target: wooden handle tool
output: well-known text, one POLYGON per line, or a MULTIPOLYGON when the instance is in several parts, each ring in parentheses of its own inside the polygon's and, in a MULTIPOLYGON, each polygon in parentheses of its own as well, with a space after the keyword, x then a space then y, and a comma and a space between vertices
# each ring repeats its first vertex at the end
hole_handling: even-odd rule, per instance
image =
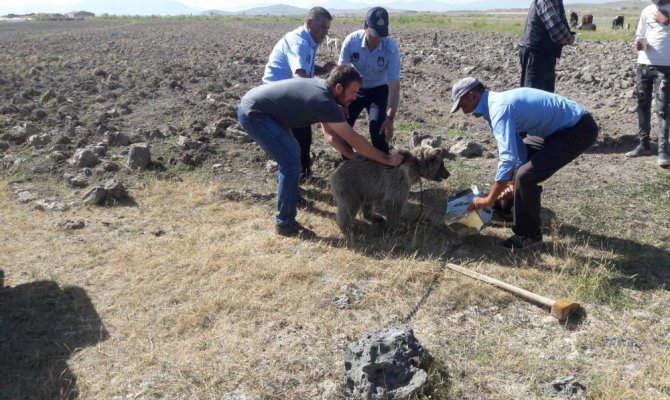
POLYGON ((468 276, 488 283, 517 295, 522 298, 537 304, 551 308, 551 315, 561 321, 565 321, 575 312, 581 308, 580 304, 566 298, 562 298, 555 300, 539 295, 499 280, 479 273, 451 263, 445 263, 447 267, 453 270, 468 276))

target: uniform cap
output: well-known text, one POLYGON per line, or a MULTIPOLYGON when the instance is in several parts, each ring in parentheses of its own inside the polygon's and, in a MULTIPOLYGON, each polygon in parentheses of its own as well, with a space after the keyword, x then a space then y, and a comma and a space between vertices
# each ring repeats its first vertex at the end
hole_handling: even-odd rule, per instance
POLYGON ((374 37, 388 37, 388 29, 389 19, 387 10, 381 7, 375 7, 368 10, 365 20, 368 30, 374 37))

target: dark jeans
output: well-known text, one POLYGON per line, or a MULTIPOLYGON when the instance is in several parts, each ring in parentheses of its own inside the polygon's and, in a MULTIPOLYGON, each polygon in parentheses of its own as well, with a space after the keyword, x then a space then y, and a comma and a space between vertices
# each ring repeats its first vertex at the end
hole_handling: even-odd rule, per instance
POLYGON ((376 87, 359 90, 356 100, 351 103, 348 108, 349 117, 347 122, 353 127, 356 121, 363 109, 367 110, 369 118, 369 129, 371 142, 374 147, 387 154, 389 153, 389 149, 385 134, 380 132, 381 125, 385 122, 386 116, 389 89, 387 83, 376 87))
POLYGON ((591 115, 587 113, 572 127, 558 131, 543 139, 536 136, 527 136, 524 140, 528 149, 528 159, 517 171, 514 178, 514 217, 513 230, 515 234, 530 236, 541 235, 541 222, 540 217, 542 188, 539 184, 547 179, 592 146, 597 137, 598 127, 591 115))
POLYGON ((670 66, 659 66, 638 64, 636 74, 636 84, 635 89, 638 101, 638 105, 637 109, 639 124, 639 135, 641 143, 645 144, 649 144, 650 140, 651 120, 651 109, 652 97, 655 92, 659 127, 658 144, 658 148, 659 152, 668 151, 670 148, 666 148, 670 129, 670 125, 668 122, 668 117, 670 109, 670 83, 667 78, 670 78, 670 66))
POLYGON ((311 165, 312 165, 310 153, 312 141, 312 131, 311 126, 303 126, 305 127, 293 128, 291 130, 299 145, 300 149, 301 172, 301 176, 307 177, 311 177, 311 165))
POLYGON ((519 50, 519 54, 521 66, 521 73, 520 86, 534 88, 553 93, 555 90, 556 75, 555 70, 557 58, 552 55, 543 52, 532 50, 520 45, 519 50))

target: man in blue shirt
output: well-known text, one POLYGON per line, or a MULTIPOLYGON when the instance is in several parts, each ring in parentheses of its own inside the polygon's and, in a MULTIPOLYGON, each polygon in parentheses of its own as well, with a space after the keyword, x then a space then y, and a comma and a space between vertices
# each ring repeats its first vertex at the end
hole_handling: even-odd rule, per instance
POLYGON ((478 79, 469 77, 460 80, 452 87, 452 98, 454 102, 451 112, 455 112, 460 108, 464 113, 485 118, 498 144, 499 162, 494 184, 486 197, 475 198, 470 209, 479 209, 492 206, 512 183, 514 204, 513 236, 503 242, 503 246, 510 249, 518 249, 542 242, 541 222, 540 217, 542 188, 540 184, 592 146, 597 137, 598 127, 592 117, 582 105, 552 93, 530 88, 520 88, 502 92, 489 91, 478 79), (522 137, 519 132, 526 132, 528 136, 522 137))
POLYGON ((361 77, 351 65, 343 65, 335 68, 329 76, 327 81, 317 78, 307 79, 289 79, 259 86, 250 90, 241 100, 238 110, 238 119, 241 126, 269 156, 279 164, 277 213, 275 219, 277 234, 284 236, 295 236, 307 239, 315 236, 313 232, 299 224, 296 220, 300 171, 300 148, 290 129, 296 127, 309 125, 320 122, 326 141, 347 158, 353 158, 359 155, 390 166, 398 166, 404 158, 398 154, 385 154, 375 148, 361 136, 347 123, 341 108, 346 106, 355 99, 361 83, 361 77))
MULTIPOLYGON (((284 35, 275 46, 271 53, 262 79, 264 84, 292 78, 308 78, 329 73, 337 64, 331 60, 322 66, 316 65, 316 54, 318 46, 322 43, 329 31, 332 19, 331 15, 324 7, 313 7, 308 13, 304 25, 284 35)), ((301 179, 308 179, 311 175, 311 162, 310 151, 312 140, 311 125, 301 127, 295 127, 292 131, 300 146, 301 160, 301 179)))
POLYGON ((388 28, 389 19, 387 11, 380 7, 374 7, 367 11, 364 28, 348 35, 344 40, 338 64, 352 64, 362 75, 362 87, 358 94, 357 99, 348 106, 348 123, 353 126, 363 109, 367 110, 369 118, 369 130, 372 144, 385 153, 389 152, 389 144, 392 140, 394 129, 393 123, 398 108, 400 85, 400 57, 397 45, 389 35, 388 28))

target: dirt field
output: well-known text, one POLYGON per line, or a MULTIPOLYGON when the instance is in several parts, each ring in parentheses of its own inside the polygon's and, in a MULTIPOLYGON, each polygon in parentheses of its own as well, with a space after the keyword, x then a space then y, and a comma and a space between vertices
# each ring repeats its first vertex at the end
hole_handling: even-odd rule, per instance
MULTIPOLYGON (((451 156, 445 161, 452 176, 447 181, 414 187, 408 212, 412 231, 390 235, 374 227, 354 241, 344 241, 334 222, 334 210, 326 184, 318 180, 302 189, 316 204, 299 212, 298 220, 315 230, 319 238, 311 242, 276 237, 272 222, 276 174, 266 168, 267 157, 238 131, 233 111, 243 93, 259 84, 270 48, 296 23, 224 19, 146 19, 0 23, 0 269, 5 275, 0 290, 0 398, 169 399, 343 399, 343 356, 349 342, 403 318, 429 288, 433 289, 409 323, 430 355, 428 384, 418 398, 451 399, 670 399, 670 218, 670 172, 658 167, 654 156, 628 160, 623 154, 636 145, 637 120, 633 87, 636 55, 629 42, 578 42, 566 50, 558 65, 558 93, 585 104, 601 127, 597 145, 547 182, 543 193, 546 246, 536 251, 514 254, 502 251, 498 241, 511 233, 506 227, 487 227, 481 234, 458 241, 441 220, 448 197, 474 183, 485 189, 494 176, 498 150, 484 121, 449 112, 451 83, 464 76, 476 76, 495 91, 518 86, 517 35, 443 29, 391 27, 402 54, 402 85, 395 146, 408 147, 412 132, 442 137, 445 150, 465 138, 483 146, 484 156, 473 158, 451 156), (485 285, 440 269, 446 259, 553 298, 569 297, 583 304, 587 316, 566 326, 557 323, 545 310, 485 285), (99 207, 81 203, 86 191, 108 179, 122 180, 132 199, 99 207), (132 143, 149 142, 153 161, 144 170, 128 168, 129 145, 119 143, 117 131, 132 143), (93 148, 100 161, 86 168, 68 162, 78 149, 93 148), (332 300, 344 294, 351 300, 345 306, 332 300)), ((326 181, 339 157, 316 130, 315 173, 326 181)), ((359 26, 334 23, 331 34, 341 38, 359 26)), ((336 59, 336 53, 321 48, 320 60, 336 59)), ((365 133, 364 119, 355 126, 365 133)))

